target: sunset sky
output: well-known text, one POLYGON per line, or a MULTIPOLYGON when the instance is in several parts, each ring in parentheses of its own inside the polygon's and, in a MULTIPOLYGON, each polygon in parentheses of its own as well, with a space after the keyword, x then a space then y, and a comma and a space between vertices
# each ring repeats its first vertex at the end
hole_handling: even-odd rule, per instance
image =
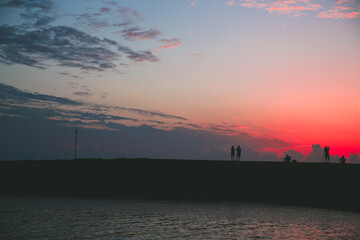
MULTIPOLYGON (((286 152, 302 158, 328 145, 331 155, 342 155, 355 161, 360 154, 360 0, 173 0, 96 1, 92 0, 63 1, 39 0, 0 0, 0 159, 42 159, 73 158, 74 129, 79 128, 79 157, 146 157, 200 159, 228 159, 230 146, 240 144, 243 148, 244 160, 276 160, 286 152)), ((309 157, 303 160, 320 161, 321 155, 315 160, 309 157)))

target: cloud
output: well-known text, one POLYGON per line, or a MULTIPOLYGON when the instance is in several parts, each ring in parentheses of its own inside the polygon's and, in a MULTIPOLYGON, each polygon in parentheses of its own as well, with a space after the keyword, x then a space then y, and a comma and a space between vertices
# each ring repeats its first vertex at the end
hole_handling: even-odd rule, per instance
MULTIPOLYGON (((231 145, 241 144, 243 151, 242 160, 257 161, 276 160, 276 155, 257 150, 269 146, 279 146, 284 147, 292 145, 277 139, 256 137, 246 133, 239 133, 235 135, 222 135, 204 128, 200 125, 192 123, 183 117, 160 112, 114 106, 93 104, 59 97, 25 91, 0 83, 0 127, 2 135, 0 143, 4 150, 0 156, 0 159, 38 159, 61 158, 72 158, 74 128, 79 128, 79 157, 139 157, 162 158, 209 159, 229 159, 229 152, 231 145), (15 149, 22 149, 16 152, 15 149)), ((219 127, 223 129, 215 124, 211 127, 219 127)))
POLYGON ((156 48, 158 49, 165 49, 169 48, 176 47, 182 44, 182 42, 177 38, 174 38, 170 39, 162 39, 158 41, 161 42, 165 44, 166 45, 163 45, 156 48))
POLYGON ((323 1, 297 0, 235 0, 230 0, 226 2, 226 4, 233 7, 238 6, 249 8, 255 8, 261 10, 267 11, 268 13, 283 14, 291 15, 297 17, 302 15, 306 15, 310 13, 315 13, 317 17, 324 18, 333 18, 338 19, 353 18, 357 18, 360 14, 359 2, 352 0, 337 0, 336 5, 327 10, 324 11, 325 5, 323 1))
POLYGON ((189 53, 190 56, 194 56, 200 58, 200 59, 204 59, 204 58, 203 54, 199 53, 189 53))
POLYGON ((349 163, 360 163, 360 158, 355 152, 354 154, 350 154, 349 158, 348 162, 349 160, 349 163))
POLYGON ((195 6, 197 2, 197 0, 189 0, 187 1, 191 1, 190 6, 191 7, 195 7, 195 6))
POLYGON ((80 14, 63 14, 62 17, 72 17, 76 19, 75 26, 85 26, 89 27, 93 29, 97 29, 109 27, 128 27, 138 23, 138 22, 142 20, 142 14, 134 9, 126 7, 119 6, 117 2, 108 3, 107 1, 102 3, 109 5, 104 7, 99 8, 94 11, 89 9, 86 13, 80 14))
POLYGON ((236 6, 236 4, 235 0, 230 0, 226 2, 227 5, 232 6, 236 6))
POLYGON ((21 0, 6 0, 1 3, 0 2, 0 7, 15 7, 20 8, 18 7, 23 7, 27 9, 31 9, 36 8, 46 12, 51 11, 54 5, 52 0, 37 0, 33 1, 21 0))
POLYGON ((23 10, 19 15, 24 19, 27 26, 29 25, 40 26, 45 25, 55 20, 56 16, 53 10, 54 9, 54 5, 53 1, 49 0, 38 0, 34 1, 18 0, 5 0, 0 3, 0 8, 19 8, 23 10))
POLYGON ((138 18, 142 16, 142 14, 136 10, 128 7, 119 7, 117 10, 118 13, 124 14, 131 17, 135 17, 138 18))
POLYGON ((312 150, 308 155, 305 160, 307 162, 323 162, 324 160, 324 151, 322 147, 318 144, 313 144, 312 146, 312 150))
MULTIPOLYGON (((319 4, 314 4, 307 0, 278 0, 274 1, 256 0, 240 0, 238 4, 243 7, 252 8, 263 9, 270 13, 285 14, 289 14, 294 16, 298 16, 302 14, 303 14, 304 11, 316 11, 322 8, 319 4)), ((234 6, 238 5, 234 1, 229 1, 228 5, 234 6)))
MULTIPOLYGON (((305 159, 306 162, 325 162, 324 155, 324 151, 323 147, 320 146, 320 144, 313 144, 312 146, 312 150, 305 159)), ((330 154, 330 162, 337 163, 339 163, 339 158, 341 158, 337 155, 335 156, 330 154)), ((331 153, 331 148, 330 151, 331 153)))
MULTIPOLYGON (((51 66, 58 66, 76 68, 88 71, 97 71, 114 70, 125 63, 119 61, 150 62, 157 62, 160 60, 149 50, 141 51, 137 51, 121 44, 116 41, 91 35, 74 27, 64 26, 53 26, 49 24, 58 16, 53 12, 54 8, 53 2, 48 0, 40 1, 32 1, 10 0, 0 4, 1 9, 12 8, 17 8, 24 11, 19 15, 26 20, 24 25, 0 25, 0 62, 10 65, 15 64, 20 64, 41 69, 45 69, 51 66)), ((101 7, 98 12, 79 15, 70 15, 82 20, 86 20, 89 25, 97 27, 102 24, 105 26, 111 25, 106 19, 103 21, 96 18, 109 13, 112 9, 108 7, 101 7)), ((144 31, 132 28, 125 33, 128 38, 140 40, 153 38, 160 34, 160 31, 152 29, 144 31)), ((116 12, 127 18, 138 17, 139 13, 129 8, 118 7, 116 12)), ((126 25, 130 24, 128 18, 119 24, 126 23, 126 25)))
POLYGON ((88 91, 79 91, 72 93, 77 96, 85 97, 92 96, 92 94, 88 91))
MULTIPOLYGON (((312 151, 305 157, 302 153, 292 150, 288 150, 283 153, 284 158, 287 154, 293 158, 291 159, 296 159, 297 161, 310 162, 316 163, 325 162, 324 155, 324 151, 323 146, 322 148, 320 144, 313 144, 312 147, 312 151)), ((360 163, 360 159, 359 157, 356 153, 352 154, 350 152, 350 155, 348 159, 346 159, 347 164, 348 163, 360 163)), ((330 162, 333 163, 339 163, 339 160, 341 156, 335 155, 330 155, 330 162)), ((331 153, 331 148, 330 151, 331 153)))
POLYGON ((146 40, 153 39, 160 35, 161 35, 161 33, 160 31, 155 29, 151 29, 146 31, 142 31, 142 30, 136 27, 132 28, 124 30, 121 32, 123 37, 127 40, 133 41, 137 40, 146 40))
MULTIPOLYGON (((97 122, 97 126, 100 125, 105 128, 110 128, 114 123, 105 121, 126 120, 134 122, 139 122, 149 120, 160 121, 157 119, 165 119, 175 121, 182 120, 186 120, 186 118, 179 116, 153 111, 150 111, 139 109, 107 105, 100 105, 82 102, 69 99, 42 94, 24 91, 14 87, 0 83, 0 111, 4 114, 15 114, 27 118, 39 117, 44 118, 48 118, 50 117, 54 120, 58 120, 67 123, 73 123, 75 118, 80 123, 84 120, 86 120, 84 125, 91 126, 88 121, 97 122)), ((76 92, 73 94, 80 96, 86 96, 92 93, 86 87, 85 90, 76 92)))
POLYGON ((43 69, 49 67, 50 62, 54 62, 54 65, 78 68, 91 71, 101 71, 111 69, 115 69, 122 52, 126 55, 128 59, 141 62, 145 61, 154 62, 159 60, 149 51, 135 51, 116 42, 111 40, 98 38, 71 27, 61 26, 48 27, 30 31, 23 29, 19 26, 0 26, 0 58, 2 62, 10 65, 15 63, 43 69))
POLYGON ((360 16, 360 3, 352 0, 338 0, 335 7, 334 5, 330 10, 324 11, 318 13, 317 16, 321 18, 344 19, 352 19, 356 18, 360 16))

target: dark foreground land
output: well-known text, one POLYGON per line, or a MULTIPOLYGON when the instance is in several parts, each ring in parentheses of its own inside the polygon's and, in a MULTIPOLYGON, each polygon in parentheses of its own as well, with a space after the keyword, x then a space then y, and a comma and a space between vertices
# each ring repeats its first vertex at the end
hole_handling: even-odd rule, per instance
POLYGON ((360 212, 360 165, 346 164, 300 163, 262 162, 247 162, 174 160, 138 159, 123 159, 105 160, 84 159, 80 160, 24 161, 0 161, 0 195, 15 195, 22 196, 27 195, 73 197, 96 197, 145 198, 185 200, 191 199, 204 200, 249 201, 308 206, 355 211, 360 212))

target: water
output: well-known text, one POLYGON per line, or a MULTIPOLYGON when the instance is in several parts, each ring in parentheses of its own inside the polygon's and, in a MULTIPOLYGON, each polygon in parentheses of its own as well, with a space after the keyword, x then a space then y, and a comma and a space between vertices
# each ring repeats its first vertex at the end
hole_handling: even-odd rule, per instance
POLYGON ((185 239, 323 239, 360 239, 360 214, 356 213, 319 209, 260 204, 219 202, 188 202, 117 200, 78 199, 14 197, 0 197, 0 239, 185 239))

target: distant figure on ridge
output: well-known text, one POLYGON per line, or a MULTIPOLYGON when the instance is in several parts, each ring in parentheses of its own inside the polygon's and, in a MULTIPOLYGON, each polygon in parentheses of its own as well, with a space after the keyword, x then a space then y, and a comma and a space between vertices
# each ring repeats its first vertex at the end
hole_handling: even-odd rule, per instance
POLYGON ((325 161, 326 163, 330 163, 330 161, 329 148, 328 146, 324 147, 324 151, 325 161))
POLYGON ((291 162, 291 155, 290 157, 287 153, 286 157, 284 157, 284 162, 289 163, 291 162))
POLYGON ((239 144, 238 147, 236 149, 237 154, 236 159, 237 160, 241 161, 240 160, 241 156, 241 149, 239 144))
POLYGON ((233 145, 231 148, 231 160, 234 161, 235 155, 235 149, 233 145))
POLYGON ((340 164, 345 164, 345 159, 343 155, 342 156, 339 160, 340 164))

